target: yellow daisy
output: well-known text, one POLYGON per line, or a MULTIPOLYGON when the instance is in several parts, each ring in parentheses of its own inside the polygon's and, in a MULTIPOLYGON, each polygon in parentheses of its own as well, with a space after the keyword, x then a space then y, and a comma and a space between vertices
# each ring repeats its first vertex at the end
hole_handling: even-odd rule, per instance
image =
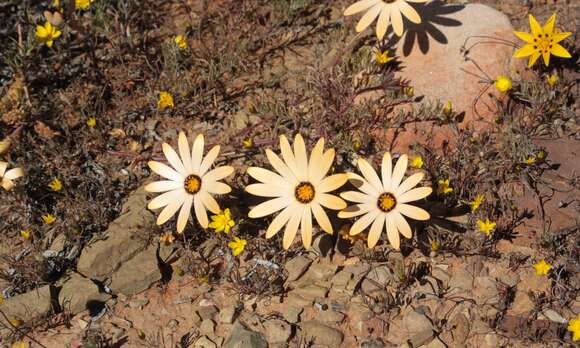
POLYGON ((254 207, 249 213, 249 218, 260 218, 282 210, 273 220, 266 231, 266 238, 271 238, 286 224, 283 240, 283 248, 288 249, 292 243, 300 226, 303 246, 308 249, 311 245, 312 239, 312 214, 324 232, 332 234, 333 229, 329 219, 322 207, 337 210, 344 209, 347 205, 341 198, 327 193, 337 189, 347 182, 347 174, 337 174, 325 177, 332 165, 335 155, 334 149, 330 149, 324 152, 324 138, 319 139, 308 160, 305 144, 302 137, 299 133, 295 138, 293 151, 285 135, 280 137, 280 145, 283 161, 270 149, 265 150, 267 157, 272 166, 278 173, 261 168, 253 167, 248 169, 248 174, 260 182, 246 187, 246 191, 254 195, 264 197, 276 197, 254 207))
POLYGON ((54 40, 58 39, 63 33, 55 27, 48 21, 42 26, 37 24, 36 31, 36 36, 40 42, 45 43, 48 48, 52 47, 54 40))
POLYGON ((407 2, 418 3, 424 3, 428 0, 361 0, 349 6, 344 12, 344 16, 349 16, 364 11, 366 11, 356 26, 356 31, 360 32, 364 30, 378 17, 376 30, 376 34, 379 40, 382 40, 388 28, 389 24, 392 24, 394 32, 399 36, 402 36, 404 28, 402 14, 409 20, 414 23, 421 23, 421 18, 417 11, 407 2))
POLYGON ((425 198, 432 193, 432 187, 425 187, 413 188, 424 178, 424 173, 420 172, 412 175, 402 182, 408 163, 407 155, 401 155, 393 170, 390 152, 386 152, 383 156, 381 168, 382 181, 373 168, 366 160, 360 158, 357 164, 364 178, 354 173, 349 173, 349 181, 361 191, 350 191, 342 193, 340 197, 358 204, 350 206, 339 213, 339 218, 350 218, 362 215, 352 226, 350 230, 350 235, 356 235, 372 224, 368 237, 368 247, 372 249, 377 243, 384 225, 387 232, 387 237, 391 245, 396 249, 400 249, 400 241, 399 232, 409 240, 413 235, 410 227, 403 215, 418 220, 428 220, 430 217, 429 213, 422 209, 406 203, 425 198))
POLYGON ((24 172, 22 168, 13 168, 7 171, 8 163, 0 160, 0 185, 7 191, 12 190, 15 185, 14 180, 23 176, 24 172))
POLYGON ((515 31, 514 33, 517 37, 526 42, 526 44, 514 53, 514 57, 521 58, 530 56, 528 66, 532 67, 540 56, 542 56, 545 66, 549 65, 551 55, 564 58, 571 58, 570 53, 562 46, 559 43, 572 34, 569 32, 560 33, 555 27, 556 13, 551 16, 542 28, 535 18, 530 13, 529 18, 531 33, 521 32, 515 31))
POLYGON ((196 137, 190 153, 188 140, 184 132, 180 132, 178 142, 179 156, 169 144, 163 143, 162 148, 165 156, 172 167, 156 161, 150 161, 148 164, 152 171, 169 180, 156 181, 145 186, 145 190, 149 192, 164 192, 150 201, 148 205, 148 209, 158 209, 164 207, 157 219, 157 224, 161 225, 170 219, 181 208, 177 221, 177 233, 183 232, 190 215, 191 209, 193 205, 197 220, 204 229, 208 227, 209 223, 206 208, 217 215, 221 210, 218 204, 211 194, 225 194, 231 192, 231 187, 219 181, 233 173, 235 168, 228 166, 222 166, 209 170, 219 154, 220 146, 216 145, 203 158, 204 146, 204 138, 201 133, 196 137))

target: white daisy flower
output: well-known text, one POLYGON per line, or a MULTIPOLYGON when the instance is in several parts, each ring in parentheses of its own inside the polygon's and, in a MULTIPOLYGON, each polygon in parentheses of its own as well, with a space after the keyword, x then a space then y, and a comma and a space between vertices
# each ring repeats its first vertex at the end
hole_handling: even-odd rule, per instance
POLYGON ((324 138, 320 139, 313 149, 309 159, 307 158, 306 147, 302 137, 299 133, 295 138, 293 151, 286 137, 280 136, 280 145, 283 161, 270 149, 266 150, 267 157, 272 166, 278 173, 261 168, 253 167, 248 169, 248 173, 255 179, 262 182, 246 186, 246 191, 254 195, 264 197, 276 197, 254 207, 249 213, 249 218, 260 218, 282 210, 273 220, 266 231, 266 238, 271 238, 286 224, 283 240, 283 248, 288 249, 292 243, 300 226, 303 245, 307 249, 311 246, 312 238, 312 214, 324 232, 332 234, 333 228, 327 215, 322 207, 337 210, 344 209, 347 205, 341 198, 327 193, 337 189, 345 184, 348 178, 347 174, 337 174, 325 177, 332 165, 335 155, 334 149, 330 149, 324 152, 324 138))
POLYGON ((372 249, 377 243, 384 225, 385 226, 390 244, 396 249, 400 248, 399 232, 409 240, 412 236, 412 230, 403 215, 416 220, 427 220, 431 217, 427 211, 406 203, 425 198, 432 193, 432 187, 425 187, 413 188, 424 178, 424 173, 420 172, 412 175, 401 183, 407 167, 408 159, 406 155, 402 155, 397 162, 393 170, 390 152, 385 152, 382 161, 382 182, 373 168, 366 160, 360 158, 357 164, 364 178, 354 173, 349 173, 349 181, 361 191, 350 191, 341 193, 342 198, 357 203, 339 212, 338 216, 342 218, 349 218, 364 215, 351 225, 350 235, 356 235, 372 224, 368 237, 368 247, 372 249))
POLYGON ((402 14, 413 23, 421 23, 421 18, 417 11, 407 2, 418 3, 424 3, 429 0, 361 0, 349 6, 344 12, 344 16, 349 16, 366 10, 366 12, 356 26, 356 31, 360 32, 364 30, 378 17, 376 32, 378 39, 382 40, 391 22, 394 30, 398 36, 402 36, 404 28, 402 14))
POLYGON ((1 186, 7 191, 12 190, 15 185, 14 180, 23 176, 24 172, 22 168, 13 168, 7 171, 8 163, 0 160, 0 172, 1 186))
POLYGON ((220 211, 220 207, 211 194, 225 194, 231 192, 230 186, 218 181, 234 173, 234 168, 230 166, 222 166, 209 170, 219 154, 220 146, 216 145, 203 158, 204 144, 204 137, 200 133, 196 138, 190 153, 188 141, 184 132, 180 132, 178 142, 179 156, 169 144, 163 142, 162 147, 164 154, 172 168, 160 162, 153 161, 147 162, 151 170, 169 180, 156 181, 145 186, 145 190, 149 192, 164 192, 150 201, 148 205, 148 209, 158 209, 164 207, 157 219, 157 224, 161 225, 167 221, 181 208, 177 221, 177 232, 181 233, 186 226, 193 205, 197 220, 204 229, 208 227, 208 218, 206 209, 217 215, 220 211))

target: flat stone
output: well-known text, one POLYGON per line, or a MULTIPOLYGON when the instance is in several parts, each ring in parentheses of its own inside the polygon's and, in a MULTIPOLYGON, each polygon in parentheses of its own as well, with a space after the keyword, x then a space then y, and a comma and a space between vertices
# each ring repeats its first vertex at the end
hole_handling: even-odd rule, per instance
POLYGON ((58 297, 61 307, 73 314, 76 314, 88 309, 92 309, 95 305, 103 304, 111 298, 109 294, 102 292, 100 292, 98 286, 91 280, 83 277, 77 273, 73 273, 69 279, 63 284, 58 297))
POLYGON ((340 288, 345 289, 349 281, 353 278, 353 274, 348 271, 342 270, 340 271, 334 275, 331 281, 333 286, 333 288, 340 288))
MULTIPOLYGON (((52 313, 53 305, 51 298, 51 291, 55 292, 54 288, 48 285, 46 285, 26 293, 17 295, 5 300, 4 301, 0 308, 9 320, 17 319, 23 322, 31 322, 52 313)), ((7 327, 12 327, 5 321, 4 317, 0 317, 0 321, 7 327)))
POLYGON ((215 327, 216 325, 214 321, 210 319, 204 319, 201 323, 201 324, 199 328, 201 334, 206 335, 213 335, 215 331, 215 327))
POLYGON ((369 271, 366 277, 362 280, 361 287, 362 291, 366 294, 371 294, 378 290, 382 290, 394 281, 394 275, 390 269, 390 268, 385 265, 373 269, 369 271))
POLYGON ((321 263, 316 263, 311 266, 307 273, 310 279, 318 282, 325 281, 329 281, 333 277, 337 270, 338 266, 333 264, 321 263))
POLYGON ((147 193, 141 188, 130 195, 130 196, 123 206, 121 215, 109 225, 108 229, 104 233, 104 239, 97 237, 84 248, 79 258, 77 265, 78 272, 89 278, 100 280, 107 278, 115 271, 120 268, 122 264, 130 260, 147 247, 147 240, 145 230, 153 229, 155 225, 155 217, 147 208, 147 193))
POLYGON ((303 312, 303 308, 299 307, 291 306, 289 306, 286 310, 282 312, 285 320, 290 323, 295 323, 299 322, 300 318, 300 314, 303 312))
POLYGON ((413 334, 409 340, 409 343, 410 341, 412 347, 420 347, 429 343, 434 339, 435 333, 432 329, 427 329, 413 334))
POLYGON ((321 299, 325 298, 327 293, 328 293, 328 289, 315 285, 307 285, 307 286, 293 290, 292 293, 293 293, 307 300, 312 300, 321 299))
POLYGON ((257 332, 251 331, 246 328, 238 322, 234 326, 230 335, 224 344, 222 348, 267 348, 268 346, 267 342, 261 334, 257 332))
POLYGON ((286 263, 284 267, 288 274, 287 281, 294 281, 304 274, 312 262, 311 259, 303 255, 299 255, 290 260, 286 263))
POLYGON ((331 347, 339 347, 343 340, 343 333, 338 330, 328 326, 320 322, 312 320, 313 321, 307 321, 300 324, 301 330, 299 335, 304 342, 310 342, 314 344, 323 345, 331 347))
POLYGON ((453 270, 451 279, 449 281, 449 287, 451 291, 455 291, 459 290, 470 291, 473 289, 473 284, 474 278, 472 274, 464 268, 458 268, 453 270))
POLYGON ((147 249, 125 263, 112 275, 110 287, 113 292, 118 293, 122 293, 127 296, 131 296, 147 289, 154 283, 162 279, 162 275, 158 266, 157 253, 157 247, 151 244, 147 249))
POLYGON ((293 292, 290 292, 286 298, 284 300, 284 304, 291 306, 304 308, 312 306, 313 302, 313 300, 308 300, 293 292))
POLYGON ((213 305, 208 305, 210 306, 201 306, 197 308, 196 312, 200 317, 202 320, 209 319, 213 319, 213 318, 218 312, 218 311, 217 307, 213 305))
POLYGON ((232 305, 231 305, 222 309, 219 314, 219 322, 221 323, 228 324, 232 324, 235 318, 236 312, 236 306, 232 305))
POLYGON ((322 312, 319 317, 323 322, 328 323, 338 323, 343 321, 345 317, 346 316, 342 313, 335 311, 331 310, 327 310, 327 311, 322 312))
POLYGON ((498 303, 499 299, 499 292, 497 287, 497 283, 492 277, 485 276, 481 277, 476 277, 474 280, 473 292, 476 302, 481 305, 484 304, 493 304, 498 303))
POLYGON ((292 333, 292 329, 290 325, 284 321, 275 319, 264 322, 264 326, 267 340, 269 344, 283 343, 287 342, 290 337, 292 333))
POLYGON ((194 347, 211 348, 217 348, 217 345, 206 336, 202 336, 194 343, 194 347))
POLYGON ((427 316, 414 310, 410 310, 404 317, 403 320, 403 324, 410 336, 411 337, 417 334, 422 334, 430 330, 433 331, 434 329, 433 325, 427 316))

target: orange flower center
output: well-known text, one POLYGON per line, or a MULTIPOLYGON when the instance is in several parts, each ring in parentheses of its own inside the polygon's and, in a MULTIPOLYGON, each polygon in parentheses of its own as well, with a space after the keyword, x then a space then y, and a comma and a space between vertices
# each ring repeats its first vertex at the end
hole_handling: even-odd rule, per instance
POLYGON ((185 191, 193 195, 197 193, 201 188, 201 186, 202 182, 200 177, 196 175, 190 175, 185 179, 184 184, 185 191))
POLYGON ((396 199, 394 195, 390 193, 382 193, 379 197, 377 202, 378 208, 384 212, 388 212, 392 211, 395 207, 397 203, 396 199))
POLYGON ((301 182, 296 186, 295 191, 295 196, 298 201, 304 204, 310 203, 314 198, 315 196, 315 191, 314 187, 311 183, 307 182, 301 182))
POLYGON ((553 47, 553 41, 550 34, 539 34, 538 37, 534 37, 534 49, 538 50, 543 53, 548 53, 553 47))

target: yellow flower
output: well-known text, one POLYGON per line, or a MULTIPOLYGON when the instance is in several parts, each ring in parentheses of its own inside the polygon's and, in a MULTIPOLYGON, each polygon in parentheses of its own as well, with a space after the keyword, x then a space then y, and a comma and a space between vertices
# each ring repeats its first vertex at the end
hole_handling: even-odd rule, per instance
POLYGON ((17 341, 12 344, 11 348, 29 348, 29 344, 23 341, 17 341))
POLYGON ((242 142, 243 147, 247 149, 251 149, 253 146, 254 145, 253 140, 250 136, 249 138, 244 139, 242 142))
POLYGON ((412 98, 414 95, 414 87, 410 86, 408 88, 407 86, 404 90, 405 93, 408 98, 412 98))
POLYGON ((449 116, 452 114, 453 110, 453 105, 451 101, 447 101, 443 108, 443 111, 444 115, 449 116))
POLYGON ((6 170, 8 166, 8 162, 0 161, 0 184, 7 192, 13 189, 15 185, 14 180, 23 176, 24 172, 22 168, 13 168, 9 170, 6 170))
POLYGON ((54 178, 48 185, 49 187, 52 191, 57 192, 62 190, 62 185, 61 181, 58 178, 54 178))
POLYGON ((56 221, 56 217, 54 215, 50 214, 46 214, 41 216, 42 219, 45 224, 49 225, 55 222, 56 221))
POLYGON ((235 224, 235 222, 232 218, 231 213, 229 208, 226 209, 218 214, 211 217, 212 221, 209 225, 209 228, 213 229, 217 232, 229 233, 231 229, 235 224))
POLYGON ((53 0, 52 6, 56 8, 59 8, 60 6, 60 0, 53 0))
POLYGON ((484 201, 484 197, 482 194, 478 194, 473 201, 469 202, 469 206, 471 207, 471 211, 472 213, 476 211, 484 201))
POLYGON ((247 243, 247 241, 243 239, 237 238, 239 237, 234 237, 234 241, 229 242, 228 245, 231 250, 232 248, 233 255, 236 256, 240 254, 244 249, 247 243))
POLYGON ((483 221, 479 219, 478 218, 477 223, 479 231, 484 233, 489 237, 491 237, 493 231, 496 227, 496 222, 491 222, 488 218, 484 221, 483 221))
POLYGON ((87 119, 86 123, 88 127, 93 128, 95 127, 97 122, 96 119, 97 118, 91 117, 87 119))
POLYGON ((513 85, 512 86, 512 81, 507 77, 503 75, 498 76, 498 77, 495 82, 495 86, 501 93, 505 93, 512 89, 513 85))
POLYGON ((182 276, 185 274, 185 271, 180 267, 176 265, 174 265, 173 268, 174 273, 181 277, 182 276))
POLYGON ((438 194, 447 194, 453 192, 453 188, 450 186, 450 182, 449 179, 439 179, 438 182, 438 186, 437 190, 438 194))
POLYGON ((423 158, 421 156, 417 155, 411 161, 410 165, 412 168, 419 169, 423 168, 424 164, 423 158))
POLYGON ((526 44, 520 48, 514 53, 514 57, 521 58, 530 56, 528 66, 532 67, 540 56, 542 56, 545 66, 549 65, 551 55, 564 58, 571 58, 570 53, 562 46, 559 43, 572 34, 569 32, 560 32, 555 28, 556 14, 553 14, 542 28, 535 18, 530 13, 529 18, 531 33, 521 32, 515 31, 514 33, 517 37, 526 42, 526 44))
POLYGON ((557 83, 559 79, 557 75, 555 74, 551 74, 546 76, 546 79, 549 86, 554 87, 557 83))
POLYGON ((536 157, 534 156, 530 156, 523 162, 528 165, 532 165, 536 163, 536 157))
POLYGON ((547 275, 550 270, 551 270, 552 266, 552 265, 548 263, 543 259, 532 266, 534 267, 534 268, 536 272, 536 275, 540 276, 545 275, 547 275))
POLYGON ((157 105, 158 109, 162 109, 161 110, 174 107, 174 103, 173 98, 171 94, 165 91, 161 91, 159 94, 159 97, 157 105))
POLYGON ((359 139, 355 139, 353 142, 352 146, 354 151, 359 151, 361 149, 362 145, 359 139))
POLYGON ((184 36, 182 35, 177 35, 174 39, 175 44, 176 44, 179 48, 184 49, 188 47, 188 45, 184 36))
POLYGON ((172 234, 168 232, 159 237, 160 243, 164 243, 162 244, 168 245, 174 242, 175 238, 172 234))
POLYGON ((569 321, 569 325, 567 326, 567 330, 572 333, 572 340, 575 341, 580 340, 580 313, 579 313, 576 319, 572 319, 569 321))
POLYGON ((17 328, 21 326, 23 323, 23 321, 21 319, 17 318, 11 318, 13 319, 9 319, 9 323, 13 326, 17 328))
POLYGON ((390 51, 386 50, 382 52, 380 50, 376 50, 375 53, 375 61, 379 64, 383 65, 395 59, 394 57, 390 57, 388 56, 389 52, 390 51))
POLYGON ((21 237, 22 237, 27 240, 30 239, 31 235, 31 231, 28 229, 24 230, 21 230, 20 233, 21 237))
POLYGON ((48 21, 42 26, 37 24, 36 31, 36 36, 39 41, 43 43, 48 47, 52 47, 54 41, 61 36, 62 32, 60 31, 49 22, 48 21))
POLYGON ((95 0, 75 0, 75 8, 78 9, 82 10, 86 10, 90 7, 91 3, 95 0))
POLYGON ((430 245, 431 251, 435 252, 439 250, 441 246, 439 242, 435 239, 431 239, 430 241, 430 245))

